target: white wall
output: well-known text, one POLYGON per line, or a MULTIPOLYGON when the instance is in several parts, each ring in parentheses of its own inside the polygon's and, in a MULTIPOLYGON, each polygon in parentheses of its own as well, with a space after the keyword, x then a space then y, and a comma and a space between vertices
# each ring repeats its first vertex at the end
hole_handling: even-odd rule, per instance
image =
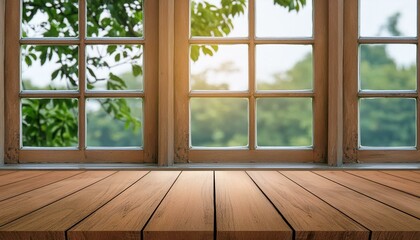
POLYGON ((5 41, 4 37, 5 33, 4 29, 5 13, 4 9, 5 7, 5 0, 0 0, 0 166, 4 164, 4 41, 5 41))

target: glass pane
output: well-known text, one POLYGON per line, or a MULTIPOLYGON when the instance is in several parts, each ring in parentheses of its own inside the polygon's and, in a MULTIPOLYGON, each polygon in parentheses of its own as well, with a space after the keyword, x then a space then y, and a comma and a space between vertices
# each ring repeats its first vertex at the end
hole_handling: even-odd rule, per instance
POLYGON ((416 99, 381 98, 375 99, 360 99, 360 145, 367 147, 414 147, 416 144, 416 99))
POLYGON ((22 128, 22 145, 25 147, 78 147, 78 99, 22 99, 21 104, 22 128))
POLYGON ((360 86, 362 90, 415 90, 417 77, 416 45, 412 44, 388 44, 386 45, 372 44, 370 45, 361 45, 360 48, 359 70, 360 78, 360 86))
POLYGON ((242 0, 191 0, 191 19, 191 35, 194 37, 202 36, 209 37, 207 36, 218 37, 244 37, 248 36, 248 0, 242 0))
POLYGON ((29 37, 33 38, 44 37, 78 37, 78 0, 45 0, 41 1, 37 0, 23 0, 22 9, 22 37, 29 37))
POLYGON ((308 98, 264 98, 257 100, 257 145, 261 147, 286 147, 309 146, 313 146, 313 118, 312 99, 308 98))
POLYGON ((143 49, 141 45, 91 45, 86 48, 87 60, 87 65, 86 63, 87 70, 86 74, 87 78, 87 88, 93 90, 143 90, 143 49))
POLYGON ((244 147, 248 145, 248 99, 220 98, 192 98, 191 101, 191 143, 193 147, 244 147))
POLYGON ((21 84, 22 90, 78 90, 78 46, 45 46, 23 45, 21 48, 21 84))
POLYGON ((243 91, 248 89, 248 45, 192 45, 190 50, 191 52, 191 62, 190 67, 191 71, 190 82, 192 90, 226 90, 243 91))
POLYGON ((308 45, 257 45, 256 50, 256 72, 257 90, 303 90, 312 89, 313 77, 313 61, 312 46, 308 45))
POLYGON ((312 31, 313 25, 312 21, 313 17, 312 2, 311 0, 307 1, 303 6, 301 1, 290 1, 256 0, 256 33, 257 37, 312 37, 312 31))
POLYGON ((378 36, 382 37, 399 36, 408 36, 415 37, 417 30, 417 0, 398 0, 400 1, 392 0, 359 0, 360 8, 360 35, 366 37, 373 37, 378 36))
POLYGON ((117 99, 88 99, 86 104, 87 122, 87 147, 141 147, 143 144, 143 112, 142 99, 130 98, 119 98, 117 99))
POLYGON ((87 0, 87 37, 143 37, 144 32, 143 31, 144 26, 143 23, 143 0, 137 0, 115 1, 103 0, 87 0))

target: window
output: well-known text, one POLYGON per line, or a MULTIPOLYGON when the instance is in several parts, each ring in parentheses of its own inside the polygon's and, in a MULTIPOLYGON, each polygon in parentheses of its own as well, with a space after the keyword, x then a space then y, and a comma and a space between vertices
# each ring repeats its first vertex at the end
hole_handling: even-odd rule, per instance
POLYGON ((9 162, 124 162, 156 162, 157 100, 157 34, 155 30, 157 23, 157 2, 136 0, 129 1, 75 0, 45 1, 23 0, 21 1, 8 1, 7 9, 21 9, 21 13, 17 11, 10 11, 9 19, 13 19, 7 26, 7 56, 9 63, 6 75, 7 125, 7 158, 9 162))
POLYGON ((419 148, 419 124, 420 119, 418 113, 419 95, 418 88, 419 84, 418 58, 419 54, 418 19, 418 1, 414 0, 400 1, 358 0, 360 1, 347 1, 345 6, 348 13, 346 20, 345 73, 345 99, 346 129, 344 138, 346 147, 345 152, 346 161, 373 162, 408 161, 418 161, 420 155, 419 148))
POLYGON ((175 136, 176 154, 176 162, 270 162, 274 161, 313 162, 325 162, 326 152, 326 88, 327 84, 326 69, 326 1, 307 1, 305 5, 282 5, 280 1, 265 0, 233 1, 221 1, 183 0, 177 2, 175 14, 176 18, 175 82, 176 130, 175 136), (280 24, 293 21, 294 25, 280 24), (228 13, 224 9, 232 9, 228 13))
POLYGON ((419 63, 420 55, 418 25, 420 21, 418 1, 366 0, 311 0, 132 0, 128 1, 82 0, 6 1, 5 94, 5 163, 50 162, 125 162, 170 164, 173 159, 177 162, 308 162, 338 164, 344 162, 417 162, 420 158, 419 63))

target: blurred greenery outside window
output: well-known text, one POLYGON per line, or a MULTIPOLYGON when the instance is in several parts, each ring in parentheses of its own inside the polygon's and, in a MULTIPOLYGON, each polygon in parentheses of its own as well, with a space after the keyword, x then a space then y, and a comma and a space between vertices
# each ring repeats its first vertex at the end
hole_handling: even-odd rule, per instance
MULTIPOLYGON (((78 59, 78 46, 21 45, 22 74, 21 89, 31 91, 46 90, 57 91, 80 90, 78 75, 80 61, 86 61, 86 89, 93 91, 143 91, 143 45, 89 45, 86 50, 86 60, 78 59), (42 76, 42 80, 35 79, 42 76)), ((70 98, 56 99, 22 98, 22 145, 33 147, 71 147, 78 145, 78 100, 70 98)), ((129 146, 142 146, 142 115, 134 112, 142 110, 141 101, 131 102, 124 98, 96 101, 89 110, 87 142, 91 142, 96 146, 115 146, 122 141, 129 146)), ((79 37, 78 0, 22 0, 22 38, 34 38, 79 37)), ((367 44, 360 46, 360 68, 361 86, 367 89, 380 90, 385 88, 396 89, 416 89, 417 61, 401 65, 390 50, 391 45, 367 44)), ((143 37, 143 1, 95 0, 87 0, 87 37, 143 37)), ((371 104, 363 104, 360 120, 362 143, 373 146, 388 146, 413 145, 416 124, 412 124, 413 108, 410 103, 402 110, 387 115, 380 111, 373 101, 371 104), (403 139, 395 142, 382 139, 403 139), (401 132, 396 126, 406 126, 401 132)), ((205 1, 200 4, 192 4, 191 11, 192 36, 229 36, 236 29, 231 19, 245 14, 247 1, 243 0, 221 0, 218 6, 205 1)), ((265 146, 274 141, 278 144, 307 144, 307 140, 312 133, 308 129, 312 127, 309 123, 312 119, 305 116, 282 114, 282 110, 287 113, 288 109, 279 109, 280 104, 263 104, 261 117, 266 123, 264 133, 258 133, 259 141, 265 146), (301 126, 293 127, 300 118, 305 118, 301 126), (280 118, 281 124, 268 124, 280 118), (284 131, 285 125, 288 131, 284 131)), ((190 121, 199 123, 194 131, 202 133, 208 132, 209 138, 196 139, 196 145, 209 145, 208 141, 218 146, 243 145, 245 136, 236 133, 231 121, 216 123, 222 119, 213 113, 215 109, 224 114, 224 119, 231 119, 242 114, 243 108, 234 108, 228 111, 223 110, 224 101, 212 101, 207 107, 209 111, 202 111, 194 116, 201 117, 190 121), (219 126, 216 133, 211 126, 219 126)), ((285 79, 298 79, 303 72, 313 68, 312 55, 307 53, 286 71, 273 72, 269 82, 261 82, 259 86, 264 89, 281 89, 285 87, 285 79)), ((215 56, 220 48, 215 45, 196 45, 191 48, 191 62, 197 62, 200 58, 215 56)), ((207 88, 225 90, 230 87, 225 83, 210 83, 205 79, 212 71, 196 73, 192 88, 207 88)), ((273 4, 288 11, 302 11, 307 4, 307 0, 272 0, 273 4)), ((388 21, 377 30, 379 33, 387 31, 397 37, 400 15, 397 11, 394 15, 388 16, 388 21)), ((300 81, 288 81, 286 87, 290 89, 307 87, 309 83, 300 81)), ((225 72, 236 71, 235 66, 227 64, 218 66, 225 72)), ((309 112, 307 103, 302 103, 302 113, 309 112)), ((396 101, 382 104, 397 104, 393 107, 399 109, 400 104, 396 101)))

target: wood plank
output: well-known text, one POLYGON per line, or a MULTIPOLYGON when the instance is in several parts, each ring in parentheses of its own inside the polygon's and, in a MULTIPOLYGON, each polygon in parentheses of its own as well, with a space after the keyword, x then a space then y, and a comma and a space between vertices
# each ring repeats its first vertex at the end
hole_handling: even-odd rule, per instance
POLYGON ((42 239, 46 240, 51 239, 60 239, 65 240, 66 236, 65 231, 69 229, 129 187, 147 173, 146 171, 120 171, 92 185, 69 196, 40 209, 4 226, 0 227, 0 239, 42 239))
POLYGON ((185 239, 183 240, 194 239, 213 239, 214 221, 213 175, 212 171, 194 171, 192 172, 182 172, 173 186, 152 217, 143 232, 143 239, 147 240, 152 239, 167 240, 185 239))
POLYGON ((12 183, 17 182, 37 176, 48 173, 48 171, 16 171, 16 172, 0 176, 0 186, 3 186, 12 183))
POLYGON ((23 194, 0 202, 0 226, 1 226, 27 214, 54 202, 98 181, 115 172, 105 171, 98 171, 96 172, 86 172, 50 185, 23 194))
MULTIPOLYGON (((343 84, 343 60, 344 44, 343 40, 344 32, 344 0, 337 0, 335 1, 328 1, 328 11, 329 15, 328 28, 328 90, 328 153, 328 164, 332 166, 342 166, 343 146, 343 84)), ((325 133, 321 134, 321 136, 325 138, 325 133)), ((321 82, 325 82, 323 78, 321 82)))
POLYGON ((114 239, 141 239, 141 231, 157 207, 176 179, 180 172, 178 171, 153 171, 144 177, 138 182, 83 221, 68 231, 67 235, 69 239, 87 240, 114 239))
POLYGON ((0 170, 0 176, 3 175, 4 175, 16 172, 17 171, 12 171, 0 170))
POLYGON ((78 174, 82 173, 82 171, 55 171, 53 172, 49 172, 45 174, 28 179, 2 186, 0 186, 0 201, 7 199, 35 189, 51 184, 78 174))
POLYGON ((258 188, 246 173, 241 171, 216 171, 215 176, 216 216, 217 230, 217 239, 292 239, 292 231, 279 214, 274 207, 258 188))
POLYGON ((340 171, 319 171, 315 173, 347 187, 370 197, 391 206, 396 208, 406 213, 414 216, 420 219, 420 198, 415 197, 411 195, 365 179, 340 171))
POLYGON ((403 170, 405 171, 381 171, 383 172, 387 174, 388 174, 402 178, 413 181, 419 183, 420 183, 420 174, 414 173, 416 172, 409 171, 403 170))
POLYGON ((420 196, 420 183, 416 183, 409 180, 404 179, 376 171, 345 171, 347 172, 360 177, 376 182, 380 184, 385 185, 398 190, 403 191, 407 193, 412 194, 418 197, 420 196))
POLYGON ((311 172, 303 171, 282 171, 281 173, 328 203, 367 228, 372 231, 371 236, 371 240, 384 239, 388 239, 415 240, 420 239, 420 220, 415 218, 395 209, 361 194, 340 185, 311 172))
POLYGON ((247 172, 260 188, 282 214, 294 230, 296 239, 303 239, 322 240, 327 239, 331 240, 352 239, 356 240, 369 239, 369 231, 326 203, 277 172, 273 171, 252 171, 247 172))

